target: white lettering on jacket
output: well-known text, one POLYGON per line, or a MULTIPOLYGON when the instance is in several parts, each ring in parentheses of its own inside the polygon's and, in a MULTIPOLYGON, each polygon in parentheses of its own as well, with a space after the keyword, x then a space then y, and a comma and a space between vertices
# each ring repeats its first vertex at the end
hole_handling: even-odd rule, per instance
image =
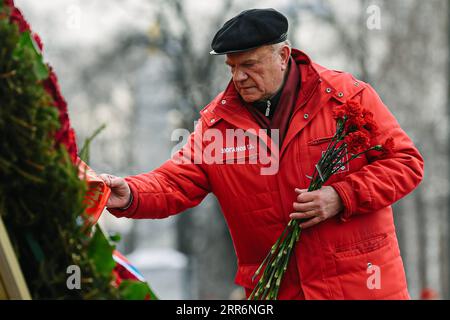
POLYGON ((248 150, 252 150, 256 148, 255 147, 253 144, 248 144, 250 145, 240 146, 234 147, 222 148, 221 153, 224 154, 239 152, 244 152, 248 150))

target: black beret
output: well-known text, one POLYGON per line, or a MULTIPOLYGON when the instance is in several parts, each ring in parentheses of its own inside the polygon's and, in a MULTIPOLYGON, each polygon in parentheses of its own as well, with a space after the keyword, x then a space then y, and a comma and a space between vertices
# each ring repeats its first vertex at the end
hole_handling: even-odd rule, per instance
POLYGON ((288 21, 284 15, 273 9, 250 9, 242 12, 238 15, 226 22, 216 34, 213 39, 211 46, 213 50, 209 54, 218 55, 245 51, 265 45, 269 45, 282 42, 287 39, 288 21))

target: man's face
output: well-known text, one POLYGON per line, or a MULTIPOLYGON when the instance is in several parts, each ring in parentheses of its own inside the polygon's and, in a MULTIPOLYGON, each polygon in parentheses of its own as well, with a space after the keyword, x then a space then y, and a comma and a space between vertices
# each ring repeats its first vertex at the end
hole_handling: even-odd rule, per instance
POLYGON ((284 48, 278 52, 274 52, 271 46, 265 46, 248 51, 239 53, 227 54, 226 63, 230 68, 234 83, 237 90, 241 96, 246 102, 250 103, 261 100, 267 99, 274 95, 281 86, 283 82, 284 71, 286 70, 290 50, 284 48))

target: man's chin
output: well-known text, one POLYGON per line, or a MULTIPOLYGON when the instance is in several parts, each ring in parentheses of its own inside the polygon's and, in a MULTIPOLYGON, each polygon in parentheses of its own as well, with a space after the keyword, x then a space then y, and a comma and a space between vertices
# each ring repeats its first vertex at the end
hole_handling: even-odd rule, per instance
POLYGON ((241 94, 242 99, 247 103, 253 103, 257 101, 258 101, 259 97, 257 97, 253 95, 243 95, 241 94))

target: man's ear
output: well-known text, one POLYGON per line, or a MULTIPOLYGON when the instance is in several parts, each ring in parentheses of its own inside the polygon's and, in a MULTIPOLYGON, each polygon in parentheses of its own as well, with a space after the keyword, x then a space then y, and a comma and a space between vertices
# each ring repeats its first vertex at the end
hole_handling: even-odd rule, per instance
POLYGON ((288 45, 285 45, 281 48, 280 53, 280 57, 282 62, 282 66, 281 64, 282 71, 284 71, 287 69, 289 62, 289 61, 291 54, 291 49, 288 45))

